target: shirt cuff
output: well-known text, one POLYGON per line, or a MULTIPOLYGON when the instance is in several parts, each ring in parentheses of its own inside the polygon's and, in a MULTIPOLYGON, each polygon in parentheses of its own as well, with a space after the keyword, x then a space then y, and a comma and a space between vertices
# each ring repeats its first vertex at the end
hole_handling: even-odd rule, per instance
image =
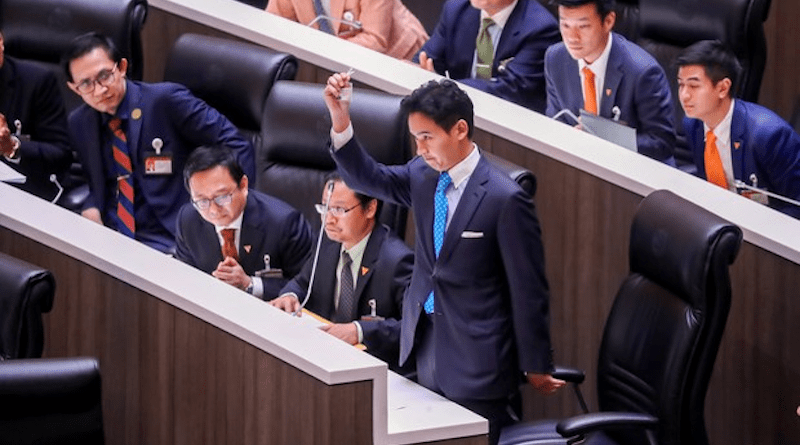
POLYGON ((332 127, 330 132, 331 140, 334 151, 337 151, 352 139, 354 132, 351 121, 348 127, 344 131, 340 133, 336 133, 332 127))
POLYGON ((252 294, 253 295, 259 298, 262 298, 264 293, 263 286, 263 282, 259 277, 253 276, 251 277, 253 285, 252 294))
POLYGON ((361 326, 359 322, 357 321, 353 321, 357 329, 358 337, 358 342, 359 344, 363 343, 363 331, 361 326))

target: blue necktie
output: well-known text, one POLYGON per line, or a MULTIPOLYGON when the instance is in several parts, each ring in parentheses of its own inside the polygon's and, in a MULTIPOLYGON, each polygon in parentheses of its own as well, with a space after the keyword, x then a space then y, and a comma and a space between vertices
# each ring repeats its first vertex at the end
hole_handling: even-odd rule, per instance
MULTIPOLYGON (((328 18, 321 18, 318 23, 318 29, 329 34, 333 34, 333 30, 328 18)), ((314 7, 317 17, 321 16, 326 17, 327 15, 322 5, 321 0, 313 0, 314 7)))
MULTIPOLYGON (((448 203, 446 198, 445 191, 452 181, 451 178, 447 172, 441 172, 434 197, 434 212, 433 235, 434 245, 436 257, 438 258, 443 242, 445 231, 448 209, 448 203)), ((433 313, 434 307, 434 294, 432 290, 424 304, 424 309, 427 314, 433 313)))

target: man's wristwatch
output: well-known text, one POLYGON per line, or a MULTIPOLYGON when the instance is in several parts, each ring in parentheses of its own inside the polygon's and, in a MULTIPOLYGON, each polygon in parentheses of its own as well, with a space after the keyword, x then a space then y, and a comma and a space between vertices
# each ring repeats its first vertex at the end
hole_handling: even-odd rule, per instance
POLYGON ((250 294, 253 294, 254 286, 254 282, 252 277, 250 278, 250 282, 248 285, 245 289, 245 293, 246 292, 250 294))

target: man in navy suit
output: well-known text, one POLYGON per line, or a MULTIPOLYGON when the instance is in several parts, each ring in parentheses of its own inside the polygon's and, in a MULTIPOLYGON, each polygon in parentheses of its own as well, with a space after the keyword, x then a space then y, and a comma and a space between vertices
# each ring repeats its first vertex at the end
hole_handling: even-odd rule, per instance
POLYGON ((86 102, 70 114, 69 123, 72 145, 77 151, 89 182, 90 196, 82 210, 84 216, 118 230, 158 250, 172 252, 175 246, 175 229, 178 210, 189 198, 181 177, 185 162, 192 150, 201 145, 219 145, 231 148, 247 174, 254 178, 255 170, 253 147, 239 133, 235 126, 217 111, 179 85, 170 83, 150 84, 126 80, 127 62, 119 53, 110 39, 94 32, 76 38, 62 61, 70 88, 86 102), (125 150, 119 148, 120 135, 125 137, 125 150), (120 162, 119 152, 128 152, 120 162), (115 125, 116 131, 110 130, 110 125, 115 125))
MULTIPOLYGON (((615 22, 614 0, 558 0, 559 21, 563 42, 548 48, 545 58, 545 74, 547 89, 547 115, 552 117, 565 108, 577 115, 582 108, 608 118, 618 117, 620 121, 636 129, 638 152, 674 166, 675 162, 673 154, 675 142, 674 113, 669 84, 664 70, 652 56, 643 49, 618 34, 611 32, 615 22)), ((563 116, 561 120, 574 125, 563 116)))
POLYGON ((181 260, 259 298, 267 300, 275 298, 282 287, 300 271, 311 252, 312 238, 309 224, 299 212, 281 200, 248 188, 248 178, 230 151, 224 147, 200 147, 191 154, 186 163, 184 180, 192 201, 182 207, 178 216, 176 257, 181 260))
POLYGON ((737 187, 736 181, 800 202, 800 136, 782 119, 773 112, 759 105, 732 98, 740 67, 734 54, 720 42, 707 40, 696 43, 685 49, 677 59, 678 72, 679 98, 686 115, 684 122, 689 146, 693 153, 699 176, 711 182, 761 202, 796 218, 800 218, 800 207, 750 189, 737 187))
POLYGON ((48 200, 54 199, 58 192, 56 184, 49 179, 52 174, 58 178, 69 166, 73 156, 70 151, 65 108, 55 75, 48 70, 32 63, 7 57, 4 52, 4 38, 0 32, 0 154, 5 163, 15 170, 26 176, 26 182, 17 187, 48 200), (18 121, 20 125, 19 130, 14 124, 18 121))
POLYGON ((539 112, 545 112, 545 87, 543 69, 544 54, 547 47, 559 41, 557 24, 552 14, 534 0, 450 0, 444 4, 441 16, 431 36, 415 59, 424 68, 457 80, 465 84, 539 112), (477 48, 482 32, 482 21, 489 17, 493 22, 487 29, 492 45, 493 55, 488 68, 482 76, 477 48))
POLYGON ((430 81, 403 99, 401 106, 408 117, 409 130, 416 142, 418 156, 404 165, 387 166, 376 163, 356 141, 349 115, 349 101, 339 101, 340 90, 349 85, 349 75, 340 73, 330 76, 323 96, 331 114, 333 158, 346 182, 356 190, 412 208, 416 231, 414 268, 411 283, 404 300, 401 327, 400 364, 415 356, 419 383, 476 412, 489 419, 490 443, 496 443, 502 427, 516 420, 519 385, 524 371, 528 381, 543 393, 552 393, 565 383, 550 376, 553 370, 549 325, 549 290, 545 274, 540 229, 531 198, 514 181, 491 165, 473 142, 473 107, 470 98, 452 80, 430 81))
MULTIPOLYGON (((324 204, 318 204, 317 209, 324 219, 325 238, 322 243, 312 289, 305 307, 316 314, 335 323, 321 327, 327 332, 353 345, 363 343, 371 354, 387 362, 392 370, 404 373, 413 370, 413 366, 400 369, 398 365, 400 330, 399 320, 402 314, 403 295, 410 282, 414 255, 403 241, 391 234, 387 227, 377 222, 380 209, 379 200, 351 190, 339 176, 334 174, 327 180, 322 203, 330 202, 326 214, 324 204), (341 276, 346 268, 351 277, 341 276)), ((290 281, 271 304, 294 314, 300 309, 300 301, 306 298, 313 262, 310 257, 301 272, 290 281)))

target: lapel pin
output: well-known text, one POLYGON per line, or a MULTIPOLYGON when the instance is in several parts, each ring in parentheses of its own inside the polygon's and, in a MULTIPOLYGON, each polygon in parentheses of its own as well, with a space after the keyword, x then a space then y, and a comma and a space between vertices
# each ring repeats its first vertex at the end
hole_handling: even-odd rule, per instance
POLYGON ((612 92, 612 91, 609 87, 607 90, 606 88, 605 94, 606 92, 606 96, 611 96, 612 92))
POLYGON ((136 109, 132 110, 131 115, 132 119, 137 120, 141 118, 142 112, 140 108, 134 108, 136 109))
POLYGON ((367 274, 370 268, 363 266, 361 268, 361 274, 362 276, 367 274))
POLYGON ((250 245, 244 245, 243 247, 245 251, 245 252, 249 254, 251 250, 252 246, 250 245))
POLYGON ((739 141, 735 141, 734 143, 734 147, 735 149, 739 149, 741 145, 741 142, 739 141))

